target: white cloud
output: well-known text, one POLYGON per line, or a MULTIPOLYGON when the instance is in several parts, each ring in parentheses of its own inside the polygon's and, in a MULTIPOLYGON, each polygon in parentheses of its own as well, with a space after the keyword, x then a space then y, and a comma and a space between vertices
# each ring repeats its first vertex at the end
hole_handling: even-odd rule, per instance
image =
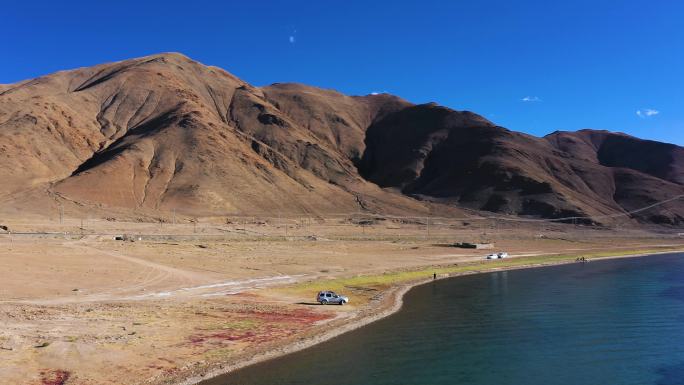
POLYGON ((654 116, 659 114, 661 112, 657 110, 654 109, 648 108, 646 109, 640 109, 636 111, 636 115, 641 118, 646 118, 654 116))
POLYGON ((388 93, 387 91, 383 91, 377 92, 379 91, 374 91, 369 94, 373 95, 386 94, 388 93))
POLYGON ((293 28, 288 36, 288 42, 291 44, 295 44, 297 40, 297 32, 298 32, 296 28, 293 28))
POLYGON ((521 99, 521 101, 526 102, 541 102, 542 100, 542 99, 536 96, 525 96, 525 97, 521 99))

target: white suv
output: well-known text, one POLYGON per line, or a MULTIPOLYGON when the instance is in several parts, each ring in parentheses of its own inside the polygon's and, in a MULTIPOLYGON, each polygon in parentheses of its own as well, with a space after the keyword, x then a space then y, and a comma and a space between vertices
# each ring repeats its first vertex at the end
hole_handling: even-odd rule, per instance
POLYGON ((508 253, 504 252, 498 252, 500 253, 490 254, 485 257, 485 258, 489 260, 494 259, 501 259, 506 258, 509 256, 508 253))
POLYGON ((330 304, 334 304, 343 305, 349 302, 348 297, 336 294, 332 291, 322 291, 318 293, 317 299, 317 303, 318 302, 323 305, 330 304))

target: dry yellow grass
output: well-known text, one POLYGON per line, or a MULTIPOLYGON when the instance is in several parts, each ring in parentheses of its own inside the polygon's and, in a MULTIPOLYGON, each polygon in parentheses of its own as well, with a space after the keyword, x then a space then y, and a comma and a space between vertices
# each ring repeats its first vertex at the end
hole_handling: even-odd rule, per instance
POLYGON ((289 229, 289 237, 282 236, 283 228, 269 224, 204 222, 197 229, 197 236, 192 236, 193 226, 187 224, 160 228, 158 224, 91 221, 81 236, 73 220, 64 223, 20 221, 10 222, 11 227, 25 231, 53 231, 57 235, 0 235, 0 266, 4 276, 0 290, 0 376, 6 384, 41 383, 41 372, 64 371, 70 373, 69 384, 115 383, 120 384, 152 383, 161 384, 244 360, 257 353, 276 349, 319 334, 328 321, 340 326, 356 317, 375 314, 389 289, 429 278, 435 273, 444 276, 515 267, 572 261, 577 255, 594 258, 669 250, 684 246, 680 238, 645 233, 577 232, 555 228, 542 237, 528 229, 486 229, 455 229, 449 225, 432 224, 430 238, 421 224, 391 225, 381 223, 362 228, 335 220, 289 229), (496 242, 496 251, 505 250, 517 258, 487 262, 481 258, 490 251, 450 248, 452 242, 481 240, 496 242), (333 289, 352 296, 351 306, 309 306, 318 290, 333 289), (129 242, 113 241, 111 234, 147 234, 142 241, 129 242), (288 276, 291 280, 268 282, 288 276))
POLYGON ((339 292, 350 291, 355 292, 355 303, 365 304, 372 297, 371 293, 404 283, 429 279, 435 274, 440 277, 457 275, 466 273, 483 272, 521 267, 536 266, 572 262, 579 257, 584 257, 589 260, 596 259, 617 257, 631 255, 643 255, 673 251, 684 251, 681 247, 661 247, 657 248, 628 249, 616 251, 575 253, 552 255, 543 255, 511 258, 500 260, 485 260, 473 262, 467 262, 450 266, 432 266, 418 269, 388 272, 383 274, 368 275, 322 280, 317 280, 299 283, 278 289, 281 292, 304 297, 323 290, 331 290, 339 292))

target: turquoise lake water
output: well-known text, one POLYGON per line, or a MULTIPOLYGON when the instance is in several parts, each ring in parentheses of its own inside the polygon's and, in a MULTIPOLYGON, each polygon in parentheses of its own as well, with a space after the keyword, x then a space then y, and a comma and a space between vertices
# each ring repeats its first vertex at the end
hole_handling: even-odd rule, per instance
POLYGON ((637 258, 599 261, 551 267, 474 275, 438 281, 412 289, 405 297, 404 308, 394 315, 306 350, 246 368, 229 375, 204 382, 203 385, 414 385, 531 385, 675 385, 684 384, 684 253, 637 258))

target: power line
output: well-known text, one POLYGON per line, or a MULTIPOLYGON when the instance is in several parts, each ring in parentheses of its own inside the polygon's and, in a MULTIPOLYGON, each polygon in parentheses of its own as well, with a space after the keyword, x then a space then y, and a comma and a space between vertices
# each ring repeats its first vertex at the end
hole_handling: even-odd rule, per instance
POLYGON ((653 204, 621 213, 590 216, 575 216, 558 218, 544 219, 509 218, 505 217, 487 217, 490 219, 497 219, 509 221, 526 222, 559 222, 571 220, 587 219, 615 218, 629 216, 673 201, 684 198, 684 194, 681 194, 672 198, 657 202, 653 204))

